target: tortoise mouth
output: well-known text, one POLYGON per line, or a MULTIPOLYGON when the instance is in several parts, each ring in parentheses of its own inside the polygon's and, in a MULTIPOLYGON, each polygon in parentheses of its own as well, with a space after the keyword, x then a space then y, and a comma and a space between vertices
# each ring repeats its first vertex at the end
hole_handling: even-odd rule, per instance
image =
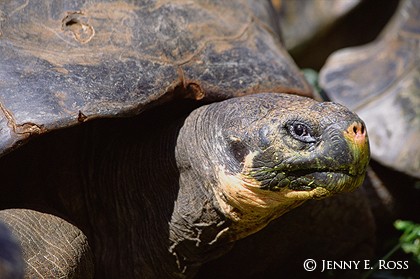
POLYGON ((349 168, 331 169, 308 168, 310 169, 304 169, 294 170, 286 172, 277 170, 273 170, 268 173, 266 171, 263 177, 254 173, 253 177, 261 182, 261 189, 275 191, 280 191, 287 188, 296 191, 310 191, 316 188, 321 187, 331 192, 352 191, 361 185, 366 172, 356 173, 352 172, 349 168))
POLYGON ((357 188, 361 183, 365 175, 365 172, 358 174, 352 174, 349 169, 332 170, 326 169, 309 169, 305 170, 298 170, 289 172, 287 176, 290 181, 288 188, 292 190, 299 191, 309 191, 318 187, 324 188, 332 192, 351 191, 357 188))

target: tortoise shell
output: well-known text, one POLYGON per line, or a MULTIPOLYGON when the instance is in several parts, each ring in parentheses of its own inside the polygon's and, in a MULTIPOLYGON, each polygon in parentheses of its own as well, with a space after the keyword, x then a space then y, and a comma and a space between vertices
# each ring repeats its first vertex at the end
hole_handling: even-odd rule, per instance
POLYGON ((105 1, 66 1, 62 2, 36 1, 1 1, 0 9, 0 154, 11 150, 32 136, 52 130, 70 126, 95 118, 129 116, 139 114, 152 104, 167 102, 176 98, 190 98, 208 102, 261 92, 283 92, 311 96, 311 89, 275 35, 269 3, 242 1, 226 2, 180 1, 139 1, 132 3, 105 1))

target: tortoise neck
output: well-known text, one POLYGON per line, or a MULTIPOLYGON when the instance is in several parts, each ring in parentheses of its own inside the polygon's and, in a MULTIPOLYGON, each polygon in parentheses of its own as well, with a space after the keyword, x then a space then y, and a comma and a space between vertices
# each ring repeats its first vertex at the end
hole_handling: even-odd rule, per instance
POLYGON ((230 250, 232 244, 225 234, 229 229, 230 223, 214 206, 214 202, 212 194, 204 187, 205 183, 200 177, 192 172, 185 172, 180 174, 179 181, 179 190, 174 209, 169 226, 170 232, 170 246, 169 251, 174 257, 179 271, 179 275, 184 275, 193 276, 202 264, 218 257, 230 250))
POLYGON ((211 126, 212 121, 202 115, 206 112, 200 108, 191 113, 185 120, 177 138, 175 153, 177 168, 179 172, 179 190, 170 224, 170 238, 171 244, 170 251, 175 258, 179 269, 181 273, 191 275, 195 273, 201 264, 216 258, 229 251, 233 244, 231 228, 232 223, 220 210, 214 191, 217 179, 214 167, 219 163, 206 153, 209 144, 214 146, 214 142, 206 142, 207 134, 212 132, 211 126))

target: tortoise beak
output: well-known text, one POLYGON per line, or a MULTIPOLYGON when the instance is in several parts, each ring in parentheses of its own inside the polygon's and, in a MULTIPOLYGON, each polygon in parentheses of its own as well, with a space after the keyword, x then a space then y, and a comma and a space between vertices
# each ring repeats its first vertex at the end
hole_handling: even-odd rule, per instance
POLYGON ((366 167, 368 164, 370 157, 370 152, 369 143, 366 126, 363 122, 355 121, 349 125, 348 128, 344 130, 343 134, 353 158, 353 163, 350 169, 350 174, 357 175, 365 172, 366 167))

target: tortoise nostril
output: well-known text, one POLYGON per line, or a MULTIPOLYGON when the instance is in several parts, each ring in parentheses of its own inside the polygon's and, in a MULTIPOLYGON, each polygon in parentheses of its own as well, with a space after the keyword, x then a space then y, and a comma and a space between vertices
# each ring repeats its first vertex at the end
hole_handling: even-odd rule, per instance
POLYGON ((354 122, 348 129, 349 132, 353 130, 354 136, 363 136, 365 133, 365 128, 363 124, 358 122, 354 122))
POLYGON ((347 128, 347 132, 349 136, 355 140, 362 141, 364 141, 366 138, 366 129, 363 123, 359 122, 354 122, 347 128))

